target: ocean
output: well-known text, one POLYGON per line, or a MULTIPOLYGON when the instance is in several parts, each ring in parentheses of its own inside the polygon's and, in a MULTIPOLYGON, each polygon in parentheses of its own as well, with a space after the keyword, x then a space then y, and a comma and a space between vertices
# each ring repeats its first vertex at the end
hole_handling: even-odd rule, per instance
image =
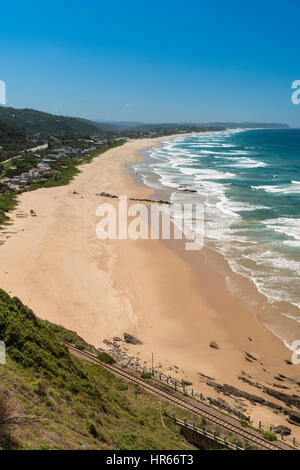
POLYGON ((203 203, 205 208, 205 246, 216 250, 225 257, 233 271, 251 280, 272 306, 278 314, 300 323, 300 129, 253 129, 195 134, 191 136, 182 136, 163 142, 158 146, 148 150, 144 160, 134 164, 134 170, 143 180, 146 185, 156 189, 169 189, 171 193, 171 201, 176 203, 197 202, 203 203), (189 193, 186 189, 196 191, 189 193))

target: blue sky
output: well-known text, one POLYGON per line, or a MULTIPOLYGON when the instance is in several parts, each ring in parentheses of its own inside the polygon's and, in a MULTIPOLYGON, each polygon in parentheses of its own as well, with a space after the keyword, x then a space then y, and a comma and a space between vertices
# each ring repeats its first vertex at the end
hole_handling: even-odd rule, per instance
POLYGON ((291 103, 291 83, 300 77, 300 4, 298 0, 237 0, 217 0, 213 2, 197 0, 176 1, 164 0, 105 0, 42 0, 2 2, 0 38, 1 49, 0 78, 7 83, 7 106, 28 107, 55 113, 105 120, 134 120, 148 122, 175 122, 182 121, 205 122, 216 120, 251 120, 285 122, 300 128, 300 105, 296 106, 291 103))

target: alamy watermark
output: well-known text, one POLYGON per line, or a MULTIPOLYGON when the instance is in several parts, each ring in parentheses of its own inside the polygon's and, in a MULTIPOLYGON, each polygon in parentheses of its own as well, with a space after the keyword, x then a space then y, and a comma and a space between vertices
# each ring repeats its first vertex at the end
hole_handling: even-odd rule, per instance
POLYGON ((292 364, 298 365, 299 363, 300 365, 300 340, 296 340, 291 344, 291 348, 293 352, 291 359, 292 364))
POLYGON ((97 225, 96 229, 97 237, 102 240, 110 239, 114 240, 118 239, 123 240, 129 239, 134 240, 153 240, 157 239, 168 240, 180 240, 185 239, 185 249, 189 251, 202 249, 204 245, 204 208, 203 204, 167 204, 152 203, 149 205, 139 203, 128 205, 128 200, 127 196, 119 196, 117 206, 109 203, 104 203, 98 206, 96 212, 96 216, 101 218, 97 225))
POLYGON ((6 83, 2 80, 0 80, 0 105, 6 105, 6 83))
POLYGON ((294 81, 293 82, 291 88, 296 90, 292 93, 291 99, 292 103, 296 105, 300 104, 300 80, 296 80, 294 81))
POLYGON ((0 341, 0 365, 5 365, 6 363, 6 350, 5 343, 2 341, 0 341))

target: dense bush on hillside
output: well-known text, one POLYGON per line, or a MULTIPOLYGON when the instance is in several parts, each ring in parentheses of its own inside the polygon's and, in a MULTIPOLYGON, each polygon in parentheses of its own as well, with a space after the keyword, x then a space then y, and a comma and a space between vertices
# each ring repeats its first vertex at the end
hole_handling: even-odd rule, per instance
POLYGON ((0 120, 0 146, 5 150, 10 150, 8 149, 14 150, 23 149, 26 144, 26 137, 24 133, 20 130, 4 121, 0 120))
POLYGON ((66 347, 61 343, 60 339, 66 339, 74 343, 78 342, 85 349, 86 343, 74 333, 39 319, 18 298, 12 298, 0 288, 0 340, 5 341, 7 349, 7 365, 0 365, 0 408, 6 416, 6 424, 0 431, 0 448, 11 449, 190 449, 194 447, 187 443, 177 427, 167 418, 162 426, 161 405, 180 416, 181 411, 165 403, 161 403, 155 396, 149 395, 134 384, 126 383, 98 365, 89 363, 70 355, 66 347), (12 414, 12 409, 17 411, 18 422, 15 426, 16 413, 12 414), (8 422, 13 418, 12 425, 8 422))
POLYGON ((75 118, 55 115, 31 109, 19 109, 7 107, 0 107, 0 119, 17 128, 26 133, 26 135, 33 135, 37 133, 40 133, 44 135, 50 135, 70 133, 85 135, 91 135, 100 133, 99 129, 90 122, 85 122, 75 118))
POLYGON ((19 364, 26 368, 32 368, 37 372, 41 372, 43 376, 49 378, 64 387, 72 389, 88 385, 85 375, 82 370, 74 365, 66 348, 60 341, 56 339, 54 332, 49 327, 46 323, 38 319, 30 309, 23 305, 18 298, 11 298, 0 288, 0 339, 5 342, 8 355, 19 364), (63 382, 67 373, 72 375, 70 382, 63 382))
POLYGON ((16 154, 18 152, 26 148, 28 144, 25 134, 19 129, 11 125, 7 122, 0 119, 0 162, 5 160, 16 154))

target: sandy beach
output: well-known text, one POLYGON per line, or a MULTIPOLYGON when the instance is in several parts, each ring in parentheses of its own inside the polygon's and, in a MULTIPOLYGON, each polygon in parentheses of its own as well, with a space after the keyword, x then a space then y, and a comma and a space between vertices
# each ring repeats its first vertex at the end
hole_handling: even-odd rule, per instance
MULTIPOLYGON (((265 386, 282 385, 288 394, 299 394, 300 366, 289 365, 284 361, 292 356, 281 340, 272 334, 264 325, 265 311, 253 312, 231 295, 227 281, 235 277, 222 257, 205 249, 195 255, 184 253, 182 241, 165 243, 159 240, 99 240, 96 235, 96 226, 99 219, 96 215, 97 206, 103 202, 118 203, 95 195, 102 192, 138 198, 149 197, 154 191, 137 185, 129 174, 126 165, 141 158, 138 151, 159 143, 164 138, 133 141, 105 153, 91 163, 81 167, 81 173, 67 186, 25 193, 20 196, 20 203, 12 217, 13 223, 2 231, 1 238, 4 242, 0 247, 0 287, 18 297, 40 317, 75 331, 87 341, 98 347, 105 348, 104 340, 112 341, 115 336, 122 337, 125 331, 139 338, 142 344, 137 346, 120 343, 126 354, 136 357, 149 368, 153 352, 155 367, 172 375, 191 382, 195 391, 203 393, 205 397, 225 398, 206 382, 206 376, 221 384, 228 384, 282 405, 281 401, 267 396, 261 388, 247 383, 251 382, 265 386), (278 374, 296 381, 275 381, 278 374), (218 343, 220 350, 209 347, 211 341, 218 343), (30 217, 30 210, 35 210, 37 217, 30 217), (255 358, 249 361, 246 352, 255 358)), ((240 406, 254 421, 255 426, 260 419, 266 426, 284 424, 291 428, 294 436, 300 438, 300 428, 287 423, 285 416, 268 407, 226 396, 226 401, 232 406, 240 406)))

